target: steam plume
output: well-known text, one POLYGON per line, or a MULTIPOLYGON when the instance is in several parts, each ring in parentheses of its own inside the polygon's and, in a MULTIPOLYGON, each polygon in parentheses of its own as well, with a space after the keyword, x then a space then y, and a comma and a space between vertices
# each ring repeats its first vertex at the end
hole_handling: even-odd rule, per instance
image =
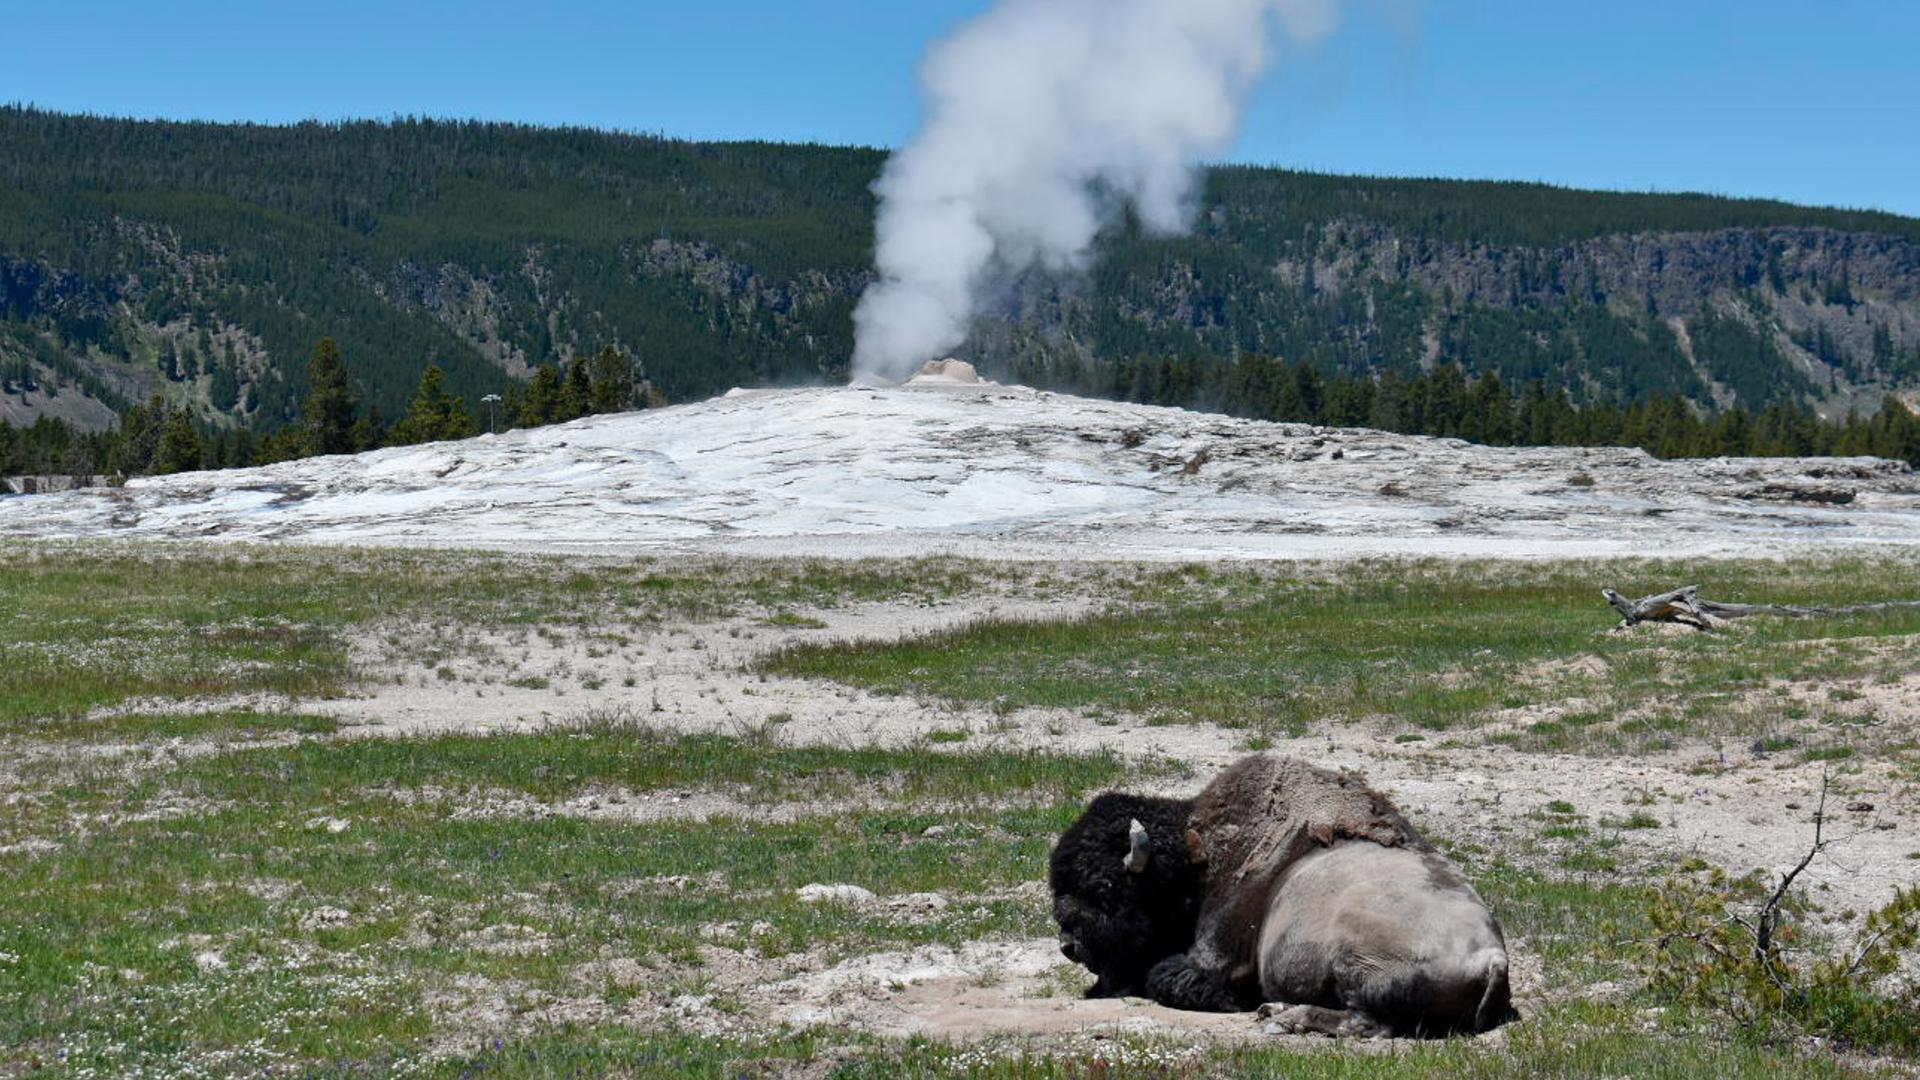
POLYGON ((1197 162, 1226 151, 1238 130, 1247 94, 1268 65, 1277 30, 1303 42, 1325 35, 1336 24, 1337 0, 1005 0, 933 47, 920 68, 927 113, 920 133, 891 159, 875 188, 880 200, 875 244, 879 276, 856 308, 855 376, 903 377, 962 343, 988 283, 1003 274, 1037 266, 1056 271, 1084 269, 1094 238, 1119 204, 1131 204, 1145 227, 1162 233, 1184 230, 1190 216, 1197 162))

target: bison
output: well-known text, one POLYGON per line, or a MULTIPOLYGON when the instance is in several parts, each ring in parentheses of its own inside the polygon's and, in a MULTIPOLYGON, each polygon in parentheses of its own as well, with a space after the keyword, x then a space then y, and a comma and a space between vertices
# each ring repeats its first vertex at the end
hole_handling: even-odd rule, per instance
POLYGON ((1242 1012, 1260 1006, 1285 1032, 1430 1037, 1488 1031, 1512 1018, 1505 942, 1494 916, 1459 870, 1423 838, 1388 801, 1358 779, 1283 757, 1256 754, 1229 767, 1191 801, 1108 793, 1099 795, 1062 837, 1050 857, 1050 880, 1063 955, 1097 975, 1089 997, 1143 996, 1175 1009, 1242 1012))

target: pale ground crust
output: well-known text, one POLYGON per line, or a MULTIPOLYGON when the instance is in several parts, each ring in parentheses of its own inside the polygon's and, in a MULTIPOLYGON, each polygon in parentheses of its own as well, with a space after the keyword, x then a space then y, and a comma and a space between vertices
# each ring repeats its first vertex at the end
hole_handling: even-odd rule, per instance
POLYGON ((856 558, 949 555, 1011 560, 1329 559, 1359 556, 1565 558, 1648 554, 1754 556, 1920 546, 1920 479, 1905 464, 1871 459, 1729 459, 1659 462, 1638 449, 1488 448, 1455 440, 1245 420, 1172 408, 1099 401, 1020 388, 923 379, 907 386, 745 391, 691 404, 451 442, 289 462, 254 469, 137 479, 123 487, 0 500, 0 538, 100 537, 616 553, 685 553, 856 558))
MULTIPOLYGON (((1009 713, 750 672, 749 661, 766 650, 801 641, 896 639, 986 618, 1065 619, 1093 609, 1093 596, 1043 600, 989 596, 927 604, 868 603, 815 613, 825 628, 777 628, 744 619, 662 629, 609 652, 577 633, 559 642, 537 632, 464 632, 467 659, 450 661, 456 679, 396 656, 390 629, 355 641, 353 663, 364 684, 358 696, 333 702, 238 700, 170 704, 179 709, 286 706, 341 719, 344 738, 526 730, 617 711, 660 729, 727 734, 769 732, 784 745, 895 746, 915 743, 934 731, 970 733, 955 752, 1024 747, 1058 752, 1113 751, 1130 760, 1172 758, 1192 765, 1191 781, 1134 784, 1135 789, 1187 796, 1244 751, 1247 732, 1202 725, 1149 726, 1130 716, 1091 719, 1074 711, 1029 709, 1009 713), (552 671, 555 682, 541 689, 468 684, 511 655, 518 671, 552 671), (585 672, 604 682, 597 690, 581 685, 585 672)), ((1173 1012, 1141 1001, 1081 1001, 1085 974, 1064 965, 1051 938, 886 952, 837 963, 806 956, 773 959, 709 945, 702 970, 712 992, 660 1005, 641 996, 614 1010, 594 986, 659 977, 636 957, 610 957, 581 975, 582 995, 530 1010, 514 988, 476 982, 439 1003, 468 1030, 494 1032, 568 1020, 664 1021, 719 1032, 766 1031, 769 1025, 830 1023, 886 1034, 963 1038, 1121 1031, 1228 1040, 1267 1037, 1258 1018, 1173 1012), (749 1003, 744 1015, 712 1008, 718 994, 749 1003)), ((1506 747, 1398 743, 1386 725, 1361 723, 1297 739, 1278 738, 1273 750, 1363 774, 1431 835, 1500 845, 1488 823, 1537 828, 1526 816, 1565 800, 1591 820, 1651 812, 1661 827, 1621 833, 1641 862, 1657 865, 1694 856, 1741 873, 1759 867, 1773 876, 1797 863, 1810 838, 1822 767, 1786 755, 1756 757, 1744 747, 1715 752, 1698 744, 1625 758, 1528 753, 1506 747)), ((1884 766, 1868 762, 1830 807, 1833 829, 1850 837, 1803 879, 1827 911, 1865 911, 1920 876, 1920 790, 1884 766)), ((723 816, 786 821, 795 810, 708 791, 632 792, 603 788, 551 805, 507 793, 398 792, 398 798, 440 800, 462 815, 573 815, 606 820, 700 819, 723 816)), ((1848 682, 1890 735, 1920 727, 1920 677, 1894 683, 1848 682)), ((1523 941, 1513 941, 1515 989, 1523 1013, 1545 993, 1539 959, 1523 941)), ((863 901, 895 919, 975 897, 878 897, 863 901)), ((129 711, 150 711, 162 703, 132 703, 129 711)))

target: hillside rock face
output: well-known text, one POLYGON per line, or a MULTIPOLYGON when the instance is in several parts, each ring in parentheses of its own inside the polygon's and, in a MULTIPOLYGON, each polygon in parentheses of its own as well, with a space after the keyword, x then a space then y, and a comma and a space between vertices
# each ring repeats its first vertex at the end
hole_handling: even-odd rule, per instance
MULTIPOLYGON (((0 333, 0 394, 14 416, 42 415, 42 402, 68 394, 120 407, 158 391, 216 421, 275 426, 298 414, 307 359, 320 336, 336 337, 367 401, 400 416, 427 363, 442 367, 450 391, 474 400, 527 377, 533 367, 621 345, 672 400, 694 400, 736 385, 841 382, 852 350, 851 310, 871 278, 872 184, 884 161, 876 151, 753 144, 699 144, 600 133, 418 122, 282 128, 114 121, 0 107, 0 333)), ((1249 351, 1350 374, 1453 363, 1518 384, 1539 381, 1593 401, 1676 394, 1704 405, 1816 404, 1830 416, 1920 390, 1920 220, 1692 196, 1631 196, 1520 185, 1359 179, 1229 167, 1209 174, 1191 236, 1156 238, 1116 227, 1084 280, 1028 274, 1008 282, 961 351, 989 378, 1100 396, 1138 396, 1122 375, 1133 358, 1200 357, 1226 364, 1249 351)), ((93 425, 109 414, 68 405, 63 415, 93 425)))
POLYGON ((1473 556, 1812 552, 1865 545, 1920 546, 1920 480, 1907 465, 1874 459, 1658 461, 1637 450, 1507 450, 1368 431, 1265 423, 1165 408, 1095 401, 1013 387, 930 379, 897 388, 740 391, 707 402, 446 443, 300 461, 249 470, 136 480, 121 488, 0 499, 0 536, 157 538, 614 551, 697 551, 837 555, 956 553, 1018 558, 1353 557, 1374 554, 1473 556))

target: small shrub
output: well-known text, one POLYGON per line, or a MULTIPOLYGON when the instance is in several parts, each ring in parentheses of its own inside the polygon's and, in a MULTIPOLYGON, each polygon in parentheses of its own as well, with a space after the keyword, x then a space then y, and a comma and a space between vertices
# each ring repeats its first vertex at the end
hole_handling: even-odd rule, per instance
POLYGON ((1621 829, 1654 829, 1662 826, 1658 818, 1644 810, 1637 810, 1625 818, 1602 817, 1600 824, 1605 827, 1621 829))
POLYGON ((1654 934, 1635 963, 1651 992, 1676 1004, 1726 1018, 1741 1032, 1766 1041, 1788 1041, 1812 1035, 1832 1040, 1837 1044, 1905 1054, 1920 1052, 1920 984, 1897 982, 1903 965, 1920 947, 1920 887, 1901 889, 1889 904, 1868 914, 1851 943, 1826 940, 1806 932, 1796 921, 1805 908, 1793 892, 1794 881, 1828 845, 1817 823, 1811 850, 1770 892, 1758 871, 1736 878, 1717 868, 1685 865, 1654 892, 1648 916, 1654 934))
POLYGON ((1578 850, 1559 860, 1559 865, 1566 870, 1578 873, 1592 873, 1611 874, 1620 870, 1618 861, 1609 856, 1591 850, 1578 850))
POLYGON ((761 620, 762 625, 775 628, 815 630, 826 628, 828 624, 824 620, 787 611, 780 611, 761 620))

